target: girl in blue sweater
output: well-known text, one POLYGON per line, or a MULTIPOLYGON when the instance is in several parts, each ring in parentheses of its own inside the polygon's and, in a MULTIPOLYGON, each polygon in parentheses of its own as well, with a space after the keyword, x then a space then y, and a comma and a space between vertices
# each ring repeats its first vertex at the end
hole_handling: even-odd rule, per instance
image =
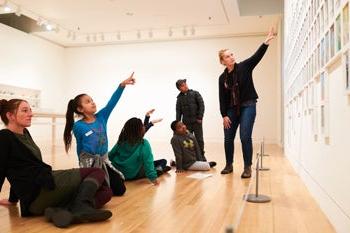
POLYGON ((104 169, 106 172, 106 180, 112 189, 115 195, 121 195, 125 192, 125 188, 123 180, 123 175, 116 169, 112 166, 108 159, 107 152, 108 152, 107 123, 108 119, 112 111, 118 102, 123 92, 126 85, 133 85, 135 81, 133 72, 129 78, 121 82, 109 101, 106 106, 96 113, 96 105, 90 96, 86 94, 78 94, 75 98, 70 100, 68 104, 66 116, 66 123, 64 133, 64 140, 66 153, 70 149, 72 138, 72 131, 73 131, 76 141, 80 167, 98 167, 104 169), (74 113, 81 117, 78 121, 74 122, 74 113))

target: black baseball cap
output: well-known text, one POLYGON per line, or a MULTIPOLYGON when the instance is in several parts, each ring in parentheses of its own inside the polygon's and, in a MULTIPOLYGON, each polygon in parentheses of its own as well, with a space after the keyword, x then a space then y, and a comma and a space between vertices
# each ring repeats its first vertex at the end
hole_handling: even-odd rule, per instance
POLYGON ((180 79, 176 81, 176 86, 178 90, 179 88, 182 84, 182 83, 186 83, 186 79, 180 79))

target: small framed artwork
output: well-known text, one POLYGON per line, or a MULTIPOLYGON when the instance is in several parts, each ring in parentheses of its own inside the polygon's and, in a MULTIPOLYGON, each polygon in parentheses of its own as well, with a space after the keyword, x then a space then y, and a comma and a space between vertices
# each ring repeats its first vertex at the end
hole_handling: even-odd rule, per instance
POLYGON ((341 18, 339 14, 336 19, 335 32, 335 40, 336 38, 335 45, 336 45, 335 48, 335 52, 337 52, 341 50, 341 18))
POLYGON ((328 0, 325 0, 324 3, 324 18, 325 26, 327 29, 328 25, 328 0))
POLYGON ((344 53, 343 57, 344 71, 344 75, 345 89, 348 94, 350 94, 350 63, 350 51, 348 50, 344 53))
POLYGON ((343 45, 346 45, 349 41, 349 4, 347 3, 343 8, 342 12, 342 16, 343 22, 342 20, 343 38, 343 45))
POLYGON ((334 15, 334 0, 329 0, 329 17, 331 21, 334 15))
POLYGON ((334 37, 335 39, 334 34, 335 36, 334 30, 334 26, 333 24, 330 28, 329 42, 330 50, 330 58, 332 58, 335 54, 335 47, 334 40, 335 42, 334 37))
POLYGON ((324 50, 325 58, 325 63, 327 63, 328 62, 330 57, 329 56, 329 52, 330 48, 329 43, 329 31, 327 31, 325 35, 325 41, 324 48, 325 52, 324 50))

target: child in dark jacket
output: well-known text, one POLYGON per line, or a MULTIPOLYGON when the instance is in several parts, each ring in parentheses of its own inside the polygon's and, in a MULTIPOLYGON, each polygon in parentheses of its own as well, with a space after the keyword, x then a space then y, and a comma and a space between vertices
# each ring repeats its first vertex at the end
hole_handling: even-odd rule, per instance
POLYGON ((208 163, 205 157, 201 152, 200 148, 196 139, 194 135, 188 132, 186 125, 180 121, 175 120, 171 124, 171 128, 174 132, 173 136, 171 140, 171 144, 173 149, 176 161, 176 172, 182 172, 185 170, 189 170, 206 171, 210 170, 210 168, 215 166, 216 162, 212 161, 208 163))

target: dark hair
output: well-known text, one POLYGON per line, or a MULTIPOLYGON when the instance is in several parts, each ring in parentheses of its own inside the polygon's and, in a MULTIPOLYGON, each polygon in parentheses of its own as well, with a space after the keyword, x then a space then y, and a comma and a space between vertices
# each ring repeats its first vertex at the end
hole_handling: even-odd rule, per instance
POLYGON ((118 139, 117 144, 121 144, 126 142, 132 145, 143 142, 144 132, 142 129, 144 126, 142 120, 138 118, 134 117, 128 120, 127 120, 122 129, 118 139))
POLYGON ((65 150, 67 153, 70 148, 72 140, 72 131, 74 123, 74 113, 78 115, 83 115, 82 113, 78 111, 78 107, 81 107, 81 97, 85 96, 87 94, 80 94, 75 97, 75 98, 70 100, 68 103, 66 115, 66 121, 63 138, 65 146, 65 150))
POLYGON ((176 126, 178 122, 181 122, 177 120, 174 121, 170 124, 172 125, 170 125, 172 130, 175 131, 176 131, 176 126))
POLYGON ((6 115, 8 112, 12 113, 16 113, 20 104, 23 102, 28 102, 22 99, 12 99, 8 100, 2 99, 0 101, 0 111, 1 119, 5 125, 8 125, 9 121, 6 115))

